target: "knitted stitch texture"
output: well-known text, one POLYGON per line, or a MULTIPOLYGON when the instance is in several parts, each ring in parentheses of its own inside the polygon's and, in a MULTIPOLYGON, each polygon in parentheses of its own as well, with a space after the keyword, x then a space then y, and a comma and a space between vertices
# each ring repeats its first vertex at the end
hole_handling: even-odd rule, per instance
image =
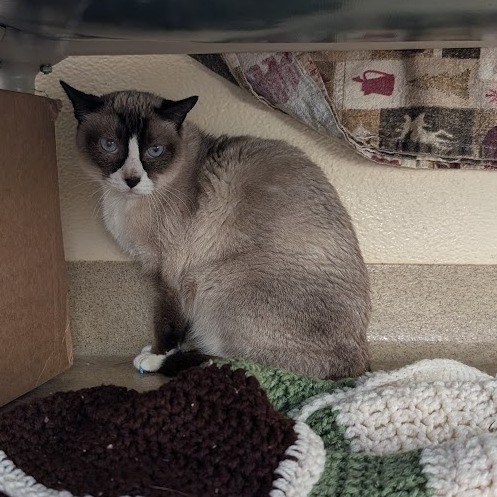
POLYGON ((214 365, 189 370, 156 391, 142 394, 116 387, 100 387, 69 393, 62 393, 21 406, 0 416, 0 491, 11 497, 132 496, 159 496, 350 497, 497 497, 497 434, 493 432, 497 421, 497 379, 455 361, 425 360, 397 371, 368 374, 356 380, 337 382, 317 380, 242 361, 222 361, 214 365))
POLYGON ((140 394, 120 387, 106 386, 58 394, 20 406, 0 416, 0 449, 5 454, 0 463, 0 491, 12 496, 48 495, 47 490, 30 488, 37 482, 48 489, 65 490, 74 495, 112 496, 135 495, 158 497, 196 496, 257 497, 269 494, 275 479, 274 472, 285 458, 285 453, 297 440, 294 423, 272 408, 265 394, 254 378, 245 376, 243 372, 213 366, 203 369, 197 368, 179 376, 155 391, 140 394), (31 482, 8 477, 13 471, 12 464, 35 479, 31 482))
POLYGON ((247 374, 253 374, 266 390, 270 400, 294 419, 308 424, 323 440, 326 451, 326 466, 322 477, 310 494, 315 497, 426 497, 497 497, 497 434, 492 433, 493 426, 497 424, 497 380, 478 370, 453 360, 424 360, 396 371, 367 374, 355 381, 329 382, 306 378, 244 362, 234 362, 233 366, 246 368, 247 374))

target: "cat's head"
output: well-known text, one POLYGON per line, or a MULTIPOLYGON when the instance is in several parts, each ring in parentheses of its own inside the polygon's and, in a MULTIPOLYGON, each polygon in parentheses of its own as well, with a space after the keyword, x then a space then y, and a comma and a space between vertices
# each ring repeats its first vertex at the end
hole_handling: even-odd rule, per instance
POLYGON ((99 175, 107 186, 124 194, 135 195, 146 195, 152 193, 160 175, 174 174, 175 161, 181 140, 181 127, 187 115, 199 98, 195 96, 179 101, 167 100, 149 93, 134 91, 122 91, 99 96, 84 93, 61 81, 62 86, 72 103, 75 116, 78 122, 77 141, 78 145, 88 158, 91 166, 99 175))

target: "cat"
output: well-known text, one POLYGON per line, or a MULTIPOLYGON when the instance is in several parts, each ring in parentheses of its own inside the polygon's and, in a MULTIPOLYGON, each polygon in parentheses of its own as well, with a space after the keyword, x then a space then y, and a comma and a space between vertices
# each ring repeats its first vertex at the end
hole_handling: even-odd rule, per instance
POLYGON ((180 356, 185 339, 193 345, 198 356, 236 357, 310 376, 332 379, 357 376, 370 369, 366 332, 371 310, 368 275, 349 216, 337 193, 320 168, 300 150, 282 141, 245 136, 211 136, 184 119, 199 100, 195 96, 174 102, 146 92, 121 91, 98 96, 84 93, 60 81, 72 104, 77 123, 77 145, 87 159, 89 170, 97 175, 104 188, 103 216, 106 227, 124 251, 140 261, 144 269, 157 283, 158 293, 155 315, 155 342, 134 359, 135 366, 144 371, 170 372, 188 359, 180 356))

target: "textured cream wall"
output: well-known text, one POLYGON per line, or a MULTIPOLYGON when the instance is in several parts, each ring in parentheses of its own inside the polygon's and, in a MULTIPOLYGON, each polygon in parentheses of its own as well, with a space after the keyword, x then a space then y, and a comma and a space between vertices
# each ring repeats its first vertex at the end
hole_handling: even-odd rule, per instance
MULTIPOLYGON (((483 264, 497 264, 497 172, 461 171, 433 171, 398 169, 374 165, 358 156, 343 144, 321 137, 285 116, 269 109, 241 90, 217 77, 186 56, 141 56, 137 57, 88 57, 70 58, 57 65, 51 75, 37 77, 37 89, 53 98, 64 98, 58 81, 60 77, 80 89, 97 93, 132 88, 155 92, 169 98, 178 99, 195 94, 201 97, 190 118, 212 133, 247 134, 284 139, 301 148, 323 168, 339 192, 354 221, 366 260, 370 263, 483 264)), ((57 124, 57 133, 61 186, 61 204, 67 260, 118 260, 123 258, 115 244, 105 232, 96 214, 99 195, 94 185, 87 183, 73 140, 75 125, 68 102, 64 99, 64 107, 57 124)))

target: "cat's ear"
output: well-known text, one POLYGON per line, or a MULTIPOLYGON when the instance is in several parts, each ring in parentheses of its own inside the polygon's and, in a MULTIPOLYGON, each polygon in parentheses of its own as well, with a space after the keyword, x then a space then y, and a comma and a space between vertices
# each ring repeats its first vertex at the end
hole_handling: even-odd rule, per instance
POLYGON ((198 101, 198 96, 194 96, 178 101, 173 101, 164 99, 161 105, 157 110, 158 114, 164 119, 171 121, 175 123, 177 129, 180 128, 187 115, 192 109, 198 101))
POLYGON ((80 124, 87 115, 98 110, 103 104, 103 98, 91 94, 87 94, 72 87, 61 79, 60 83, 72 103, 74 111, 74 115, 80 124))

